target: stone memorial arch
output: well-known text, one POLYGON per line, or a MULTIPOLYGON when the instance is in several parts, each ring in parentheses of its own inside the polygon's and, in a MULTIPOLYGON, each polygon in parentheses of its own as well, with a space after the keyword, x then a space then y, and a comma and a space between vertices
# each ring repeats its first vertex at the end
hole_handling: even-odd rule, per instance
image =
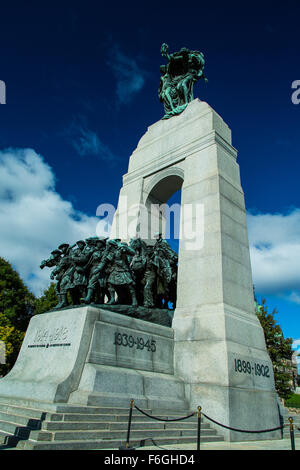
MULTIPOLYGON (((208 415, 230 426, 252 430, 262 428, 262 423, 269 429, 278 426, 279 420, 272 365, 266 350, 264 335, 254 310, 253 286, 246 219, 244 196, 241 184, 236 150, 232 145, 230 129, 220 116, 206 103, 196 99, 190 103, 183 113, 169 120, 161 120, 150 126, 130 158, 128 172, 124 177, 119 200, 112 227, 112 236, 127 240, 133 236, 143 236, 149 240, 154 231, 149 229, 149 220, 164 233, 165 223, 165 213, 157 209, 151 212, 151 206, 158 207, 166 202, 173 193, 181 188, 181 227, 178 257, 177 303, 172 325, 175 332, 174 359, 174 371, 184 379, 186 397, 192 409, 200 403, 208 415)), ((247 434, 244 438, 254 438, 247 434)))
MULTIPOLYGON (((275 439, 280 437, 280 419, 271 360, 267 353, 263 331, 255 312, 244 195, 242 190, 236 149, 232 145, 230 129, 218 113, 205 102, 193 98, 193 84, 204 76, 204 54, 184 48, 171 55, 165 42, 161 48, 161 54, 169 63, 160 67, 159 99, 163 102, 165 113, 161 120, 151 125, 139 141, 129 160, 128 172, 124 175, 117 208, 113 221, 109 240, 103 237, 91 237, 73 244, 61 243, 40 266, 54 268, 50 275, 57 280, 56 288, 61 300, 53 311, 32 317, 14 368, 0 381, 0 405, 16 404, 22 409, 53 411, 78 409, 88 414, 92 407, 126 407, 133 397, 142 408, 172 412, 195 410, 200 405, 206 415, 225 426, 220 431, 227 440, 275 439), (160 238, 155 244, 155 233, 167 235, 168 209, 167 202, 181 188, 180 213, 174 214, 180 221, 178 258, 160 238), (137 302, 137 292, 151 296, 159 278, 161 302, 137 302), (68 306, 67 297, 68 289, 82 294, 72 306, 68 306), (170 312, 168 301, 173 302, 177 284, 176 309, 170 312), (104 289, 110 285, 108 302, 104 302, 104 289), (171 284, 171 277, 173 282, 172 298, 164 281, 171 284), (133 240, 129 247, 125 242, 138 237, 146 241, 133 240), (122 295, 122 287, 128 295, 122 295)), ((70 442, 70 448, 78 448, 82 445, 79 437, 77 443, 70 442)), ((41 448, 38 442, 32 441, 28 448, 41 448)), ((39 440, 53 439, 46 431, 39 440)), ((65 443, 58 437, 57 448, 64 448, 65 443)), ((49 441, 49 449, 57 444, 49 441)))

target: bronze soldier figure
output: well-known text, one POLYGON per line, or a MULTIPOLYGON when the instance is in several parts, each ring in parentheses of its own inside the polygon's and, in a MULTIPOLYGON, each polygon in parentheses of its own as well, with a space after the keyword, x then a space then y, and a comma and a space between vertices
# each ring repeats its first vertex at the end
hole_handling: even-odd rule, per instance
POLYGON ((68 306, 67 293, 70 288, 72 288, 72 280, 74 269, 70 254, 69 253, 71 248, 69 244, 63 243, 57 248, 61 251, 62 255, 56 267, 52 272, 50 276, 51 280, 55 278, 57 282, 55 288, 57 296, 59 300, 58 304, 53 308, 58 309, 68 306))
POLYGON ((118 296, 118 303, 122 303, 122 294, 124 297, 124 289, 126 294, 129 294, 131 305, 138 306, 135 291, 135 282, 129 266, 129 257, 135 254, 133 249, 128 246, 128 245, 117 240, 107 240, 107 250, 103 257, 102 263, 100 265, 102 270, 108 264, 108 272, 107 285, 111 298, 108 303, 109 304, 115 303, 115 292, 118 296))
POLYGON ((87 293, 86 297, 81 299, 85 304, 90 304, 95 295, 97 287, 100 291, 99 296, 99 302, 100 304, 104 303, 104 298, 106 287, 106 276, 105 269, 102 267, 101 262, 105 251, 106 245, 105 239, 90 239, 90 244, 92 244, 93 248, 90 255, 89 260, 86 266, 86 269, 89 269, 89 273, 87 287, 87 293))

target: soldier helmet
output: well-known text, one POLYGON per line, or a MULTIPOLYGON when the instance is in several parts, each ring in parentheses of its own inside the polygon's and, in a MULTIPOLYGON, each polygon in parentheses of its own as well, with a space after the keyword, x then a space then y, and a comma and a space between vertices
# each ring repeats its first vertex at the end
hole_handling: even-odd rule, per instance
POLYGON ((98 238, 96 237, 88 237, 88 239, 87 237, 85 241, 88 243, 96 241, 94 240, 98 238))
POLYGON ((60 256, 61 252, 59 249, 54 249, 56 250, 51 251, 51 255, 58 255, 59 254, 60 256))
POLYGON ((85 245, 85 241, 84 240, 80 240, 75 243, 78 245, 82 244, 85 245))
POLYGON ((67 243, 61 243, 63 244, 59 245, 58 249, 61 250, 63 248, 68 248, 70 245, 67 243))
POLYGON ((107 244, 113 246, 117 247, 119 246, 118 241, 118 239, 109 239, 108 241, 107 239, 107 244))
POLYGON ((98 237, 96 241, 101 243, 102 244, 106 244, 106 242, 107 238, 102 237, 98 237))

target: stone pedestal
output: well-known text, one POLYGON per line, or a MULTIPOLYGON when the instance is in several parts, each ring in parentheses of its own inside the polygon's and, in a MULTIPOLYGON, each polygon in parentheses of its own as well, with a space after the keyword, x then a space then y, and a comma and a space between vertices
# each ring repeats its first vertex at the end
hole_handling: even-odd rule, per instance
POLYGON ((136 404, 144 409, 187 410, 188 404, 185 399, 185 389, 183 380, 174 375, 174 333, 172 328, 148 322, 116 313, 100 307, 85 306, 37 315, 31 319, 17 361, 10 373, 0 380, 0 396, 20 399, 25 402, 29 400, 41 403, 65 403, 106 407, 129 407, 130 399, 134 399, 136 404))
MULTIPOLYGON (((191 409, 201 405, 204 413, 227 426, 247 430, 270 429, 279 426, 279 416, 271 361, 266 350, 263 331, 254 311, 253 286, 249 250, 244 197, 240 180, 239 167, 236 161, 237 153, 231 143, 231 131, 223 120, 207 103, 194 100, 181 115, 153 124, 140 140, 137 148, 130 157, 128 173, 124 176, 119 205, 115 215, 112 236, 128 239, 136 234, 144 235, 141 230, 149 218, 151 204, 164 204, 173 193, 181 187, 181 235, 179 245, 177 304, 172 326, 175 333, 175 348, 174 363, 175 373, 184 379, 186 393, 191 409), (148 212, 139 218, 132 217, 132 205, 142 203, 148 212), (119 226, 130 226, 130 233, 118 233, 119 226)), ((218 428, 230 440, 279 438, 280 432, 261 434, 240 433, 218 428)), ((145 238, 151 238, 154 231, 148 226, 145 238)), ((157 211, 158 217, 164 230, 164 215, 157 211)))

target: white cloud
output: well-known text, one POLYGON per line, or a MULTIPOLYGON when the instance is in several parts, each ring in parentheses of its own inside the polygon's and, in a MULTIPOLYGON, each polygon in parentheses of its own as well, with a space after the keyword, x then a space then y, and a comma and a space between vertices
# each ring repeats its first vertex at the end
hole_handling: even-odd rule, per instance
POLYGON ((77 115, 73 120, 70 125, 65 131, 64 134, 66 136, 73 147, 79 155, 84 157, 89 156, 95 156, 102 160, 111 162, 115 162, 117 158, 109 148, 100 139, 97 133, 89 128, 86 117, 82 115, 77 115))
POLYGON ((291 300, 290 301, 300 305, 300 292, 297 292, 293 291, 287 296, 287 300, 291 300))
POLYGON ((78 240, 89 236, 100 235, 101 225, 98 218, 88 216, 82 212, 76 211, 70 202, 62 198, 55 190, 55 176, 49 165, 33 149, 9 149, 0 152, 0 256, 8 260, 17 270, 24 281, 35 294, 39 295, 49 284, 49 278, 50 270, 46 268, 42 271, 39 267, 41 260, 48 257, 51 251, 63 242, 74 243, 78 240))
POLYGON ((79 134, 77 140, 73 139, 73 144, 78 153, 82 156, 91 155, 96 155, 100 153, 101 145, 99 138, 96 133, 88 129, 79 128, 79 134))
POLYGON ((253 278, 256 289, 265 294, 272 293, 285 294, 288 299, 296 303, 300 303, 300 265, 300 209, 295 209, 287 214, 248 214, 247 218, 253 278))
POLYGON ((300 351, 300 339, 295 339, 293 342, 293 343, 292 347, 296 349, 299 349, 300 351))
POLYGON ((132 100, 136 93, 140 91, 143 88, 145 80, 145 73, 141 69, 137 63, 136 60, 127 56, 121 51, 116 44, 111 50, 110 56, 112 57, 108 61, 108 65, 112 68, 117 82, 117 87, 116 92, 119 104, 127 104, 132 100))

